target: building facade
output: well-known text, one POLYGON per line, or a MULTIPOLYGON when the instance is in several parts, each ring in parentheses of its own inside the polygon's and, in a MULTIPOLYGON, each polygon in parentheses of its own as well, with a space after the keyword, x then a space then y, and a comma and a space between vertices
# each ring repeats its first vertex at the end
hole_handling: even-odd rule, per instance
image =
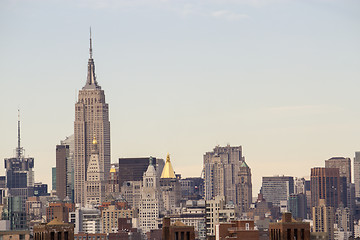
POLYGON ((287 201, 290 194, 293 194, 294 190, 294 184, 293 177, 289 176, 275 176, 271 177, 263 177, 262 179, 262 183, 261 192, 263 196, 267 202, 271 202, 275 205, 280 206, 280 201, 287 201))
POLYGON ((108 179, 108 175, 110 170, 110 132, 109 109, 108 105, 105 100, 105 93, 98 84, 96 80, 94 61, 92 55, 92 40, 90 35, 90 57, 88 61, 88 65, 87 80, 85 86, 79 91, 78 100, 75 106, 74 137, 75 146, 74 153, 74 182, 75 202, 84 205, 86 201, 85 198, 85 185, 88 165, 90 160, 93 136, 98 140, 99 159, 100 169, 105 173, 105 179, 108 179))
POLYGON ((319 206, 321 198, 325 200, 325 205, 332 207, 336 209, 339 205, 340 201, 340 183, 339 168, 322 168, 318 167, 311 169, 311 207, 319 206))
POLYGON ((237 194, 238 206, 241 213, 243 213, 247 212, 250 207, 252 203, 252 188, 251 171, 250 167, 247 165, 245 161, 243 161, 240 166, 239 175, 239 183, 237 189, 237 194))
POLYGON ((237 198, 237 186, 239 183, 239 168, 241 164, 244 159, 242 155, 242 147, 240 146, 232 147, 229 145, 225 147, 216 146, 212 152, 205 153, 203 159, 205 186, 205 200, 210 200, 217 196, 227 196, 227 201, 231 201, 236 204, 238 203, 237 198))

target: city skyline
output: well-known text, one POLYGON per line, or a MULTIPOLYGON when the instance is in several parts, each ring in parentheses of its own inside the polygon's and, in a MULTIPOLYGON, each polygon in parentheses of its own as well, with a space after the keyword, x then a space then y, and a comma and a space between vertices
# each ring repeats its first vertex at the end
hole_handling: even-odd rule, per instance
POLYGON ((200 176, 203 165, 203 155, 218 145, 242 146, 245 159, 252 171, 253 196, 259 192, 262 176, 285 175, 309 178, 311 167, 324 167, 324 160, 334 157, 353 157, 360 147, 357 137, 360 133, 358 97, 360 70, 360 32, 357 28, 360 18, 357 14, 360 4, 355 1, 314 1, 310 3, 295 1, 273 1, 207 2, 135 1, 131 3, 124 1, 103 1, 86 3, 82 1, 48 2, 40 1, 4 1, 0 3, 0 25, 3 29, 2 36, 0 67, 3 79, 0 86, 6 90, 0 96, 3 116, 1 121, 4 143, 0 145, 1 159, 13 157, 17 141, 17 108, 21 109, 22 141, 26 156, 35 157, 35 181, 51 184, 51 167, 55 166, 55 147, 67 136, 73 134, 74 108, 78 92, 86 80, 86 66, 88 55, 88 32, 91 24, 93 31, 93 44, 97 78, 106 93, 111 125, 111 162, 117 162, 119 158, 152 156, 165 159, 166 153, 170 153, 175 172, 186 176, 200 176))

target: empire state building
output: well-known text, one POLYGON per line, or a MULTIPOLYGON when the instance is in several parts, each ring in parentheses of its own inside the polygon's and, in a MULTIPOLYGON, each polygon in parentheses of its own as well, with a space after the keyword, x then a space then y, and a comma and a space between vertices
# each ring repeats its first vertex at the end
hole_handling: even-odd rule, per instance
POLYGON ((91 155, 93 137, 97 139, 99 155, 99 166, 101 171, 104 172, 104 178, 107 179, 110 169, 110 133, 109 110, 108 105, 105 100, 105 96, 104 92, 98 84, 96 80, 94 61, 92 55, 92 46, 91 31, 90 34, 90 56, 88 62, 87 80, 85 86, 79 91, 78 100, 75 106, 74 137, 75 144, 74 155, 74 179, 75 203, 80 203, 83 207, 86 202, 85 184, 87 171, 91 155))

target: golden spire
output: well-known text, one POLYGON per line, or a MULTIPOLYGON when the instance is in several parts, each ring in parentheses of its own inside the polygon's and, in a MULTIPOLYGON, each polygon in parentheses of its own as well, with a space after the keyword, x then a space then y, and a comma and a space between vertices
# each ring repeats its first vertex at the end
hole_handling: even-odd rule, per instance
POLYGON ((173 168, 170 161, 170 156, 168 152, 164 168, 163 169, 161 176, 161 178, 176 178, 173 168))
POLYGON ((92 141, 93 145, 97 145, 97 141, 95 135, 93 138, 93 143, 92 141))

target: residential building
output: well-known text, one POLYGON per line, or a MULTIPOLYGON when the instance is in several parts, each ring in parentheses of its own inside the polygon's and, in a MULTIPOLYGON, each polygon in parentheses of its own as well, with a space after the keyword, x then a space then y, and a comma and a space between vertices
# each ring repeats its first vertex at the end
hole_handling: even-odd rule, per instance
POLYGON ((83 207, 86 202, 86 191, 87 169, 90 161, 93 137, 95 137, 98 143, 99 159, 99 163, 101 171, 104 172, 104 179, 108 179, 108 175, 110 171, 110 134, 109 107, 105 100, 105 94, 96 80, 94 60, 92 56, 92 40, 90 34, 90 56, 88 62, 87 80, 85 86, 79 91, 78 100, 75 106, 74 137, 74 181, 75 203, 80 203, 83 207))
POLYGON ((212 152, 208 152, 204 154, 204 160, 203 164, 204 168, 205 190, 205 200, 209 200, 213 199, 217 196, 227 196, 227 201, 238 204, 237 197, 237 187, 239 183, 239 168, 241 164, 244 159, 242 155, 242 146, 231 147, 229 144, 225 147, 216 146, 212 152))
POLYGON ((234 204, 226 204, 226 200, 224 196, 217 196, 212 200, 207 200, 206 203, 206 223, 207 235, 208 237, 213 236, 215 236, 215 228, 219 223, 223 223, 230 222, 234 220, 235 220, 237 214, 236 209, 234 204))
POLYGON ((37 225, 34 226, 34 240, 48 240, 46 239, 53 240, 70 240, 74 239, 74 226, 73 224, 65 223, 57 219, 53 219, 51 222, 37 225))
POLYGON ((60 202, 50 202, 47 208, 46 209, 46 221, 49 222, 56 218, 57 219, 60 221, 67 223, 69 222, 69 213, 75 211, 75 204, 71 203, 69 203, 58 201, 60 202))
POLYGON ((310 224, 305 222, 297 221, 293 219, 291 213, 283 213, 283 215, 281 221, 279 222, 270 223, 269 228, 269 230, 270 240, 297 239, 302 240, 310 240, 310 224))
POLYGON ((230 239, 239 240, 259 240, 259 230, 256 228, 253 220, 236 220, 229 223, 221 223, 216 226, 215 234, 217 240, 226 240, 230 239))
POLYGON ((328 240, 334 240, 334 208, 330 206, 326 205, 326 200, 324 199, 320 199, 319 201, 319 205, 312 207, 313 227, 313 232, 326 232, 328 235, 328 240))
POLYGON ((136 216, 137 217, 136 211, 134 208, 130 209, 131 208, 118 208, 114 203, 101 210, 102 234, 103 233, 114 233, 118 232, 118 219, 121 218, 130 218, 130 219, 136 216))
POLYGON ((162 232, 162 239, 166 240, 168 239, 172 239, 191 240, 195 240, 195 236, 194 227, 192 226, 188 226, 185 224, 181 222, 177 222, 172 225, 170 223, 171 221, 169 217, 165 217, 164 219, 163 217, 162 232))

